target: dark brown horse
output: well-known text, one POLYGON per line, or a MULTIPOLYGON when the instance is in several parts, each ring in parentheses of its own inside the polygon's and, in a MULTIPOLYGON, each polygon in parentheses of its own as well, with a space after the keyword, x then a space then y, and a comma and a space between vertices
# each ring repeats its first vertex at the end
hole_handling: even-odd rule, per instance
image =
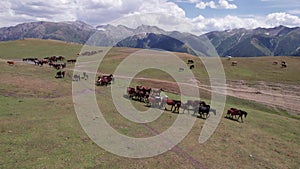
POLYGON ((104 76, 99 76, 97 82, 96 80, 96 85, 99 85, 97 86, 102 85, 106 85, 107 87, 107 85, 112 83, 114 80, 113 76, 111 73, 110 75, 104 76))
POLYGON ((65 76, 65 71, 59 71, 58 73, 57 71, 55 78, 64 78, 65 76))
POLYGON ((245 111, 234 108, 230 108, 227 112, 226 116, 225 117, 233 118, 233 117, 237 118, 235 117, 238 116, 237 120, 238 122, 239 118, 241 118, 241 122, 243 122, 243 115, 246 119, 248 113, 245 111))
POLYGON ((137 94, 135 88, 129 87, 127 87, 127 93, 130 99, 131 97, 133 100, 134 96, 135 98, 137 94))

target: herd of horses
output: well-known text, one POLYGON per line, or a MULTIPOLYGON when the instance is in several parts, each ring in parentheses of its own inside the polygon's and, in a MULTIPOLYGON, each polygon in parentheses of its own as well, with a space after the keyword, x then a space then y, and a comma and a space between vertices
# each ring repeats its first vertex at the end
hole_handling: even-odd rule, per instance
MULTIPOLYGON (((163 109, 167 111, 171 111, 178 114, 181 108, 183 113, 187 110, 189 114, 191 110, 195 116, 207 119, 212 111, 216 116, 216 110, 210 107, 211 106, 203 101, 199 100, 189 100, 185 103, 180 100, 170 99, 167 95, 161 96, 161 92, 165 90, 161 89, 152 88, 144 86, 137 85, 136 88, 127 87, 127 94, 131 99, 146 103, 146 106, 150 106, 148 107, 163 109), (170 106, 170 109, 166 108, 170 106)), ((41 66, 47 64, 51 67, 53 67, 59 71, 56 74, 55 78, 65 78, 66 71, 60 70, 66 67, 66 63, 56 63, 59 61, 63 61, 66 59, 62 56, 53 56, 51 57, 47 57, 43 59, 39 60, 38 58, 24 58, 23 61, 32 62, 36 65, 41 66)), ((231 108, 227 111, 226 118, 236 119, 238 121, 240 118, 243 123, 243 115, 246 119, 247 112, 235 108, 231 108)), ((114 82, 114 78, 112 74, 108 75, 100 75, 96 81, 96 86, 106 86, 114 82)), ((79 81, 82 76, 74 74, 72 80, 75 81, 79 81)), ((187 64, 190 64, 190 69, 194 68, 194 60, 188 60, 187 64)), ((82 79, 88 80, 88 75, 84 71, 82 79)), ((77 59, 71 59, 66 61, 68 63, 75 63, 77 59)), ((8 61, 7 64, 14 64, 14 61, 8 61)), ((282 65, 286 65, 286 63, 282 61, 282 65)), ((91 53, 83 53, 87 55, 91 53)), ((232 62, 234 64, 238 64, 233 62, 232 62)))
POLYGON ((66 60, 64 56, 52 56, 50 57, 46 57, 42 59, 34 58, 33 57, 29 58, 23 58, 22 61, 25 62, 30 62, 35 64, 33 65, 42 66, 45 64, 48 64, 49 66, 55 68, 53 69, 59 70, 56 73, 55 78, 64 78, 65 76, 66 71, 62 71, 59 69, 63 69, 66 68, 68 62, 69 63, 75 63, 76 61, 76 59, 73 59, 67 60, 67 63, 62 61, 66 60), (58 61, 64 62, 62 63, 58 63, 58 61))
MULTIPOLYGON (((147 87, 145 86, 137 85, 136 88, 131 87, 127 87, 127 95, 130 99, 138 101, 143 102, 148 106, 154 108, 163 109, 167 111, 171 111, 175 113, 179 113, 181 108, 183 114, 187 109, 189 115, 190 111, 194 112, 193 113, 192 115, 205 119, 209 118, 210 112, 213 112, 215 116, 217 114, 216 110, 210 107, 211 106, 204 101, 198 100, 189 100, 185 103, 184 104, 181 100, 171 99, 166 95, 161 96, 161 91, 165 91, 163 89, 159 89, 147 87), (170 106, 170 109, 166 108, 170 106)), ((247 112, 234 108, 230 108, 227 112, 226 118, 230 118, 238 121, 240 118, 242 123, 243 121, 243 116, 245 117, 247 116, 247 112)))

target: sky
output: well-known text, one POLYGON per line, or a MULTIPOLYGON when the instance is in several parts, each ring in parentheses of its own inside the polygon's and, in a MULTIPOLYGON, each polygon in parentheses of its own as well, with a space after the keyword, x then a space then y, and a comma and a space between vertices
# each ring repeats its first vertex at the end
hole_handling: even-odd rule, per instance
POLYGON ((182 32, 188 32, 196 34, 200 34, 212 31, 220 31, 237 28, 242 28, 251 29, 259 27, 263 27, 268 28, 283 25, 290 27, 295 27, 300 26, 300 0, 52 0, 48 1, 42 0, 0 0, 0 27, 4 27, 13 26, 24 22, 47 21, 59 22, 80 20, 93 26, 108 24, 116 25, 121 24, 129 27, 134 28, 142 24, 157 26, 168 31, 175 30, 182 32))

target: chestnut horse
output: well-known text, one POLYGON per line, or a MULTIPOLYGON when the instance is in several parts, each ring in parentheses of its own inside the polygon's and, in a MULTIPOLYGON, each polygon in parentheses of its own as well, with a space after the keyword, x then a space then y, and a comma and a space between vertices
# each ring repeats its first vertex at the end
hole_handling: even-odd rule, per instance
POLYGON ((234 108, 230 108, 227 112, 226 116, 225 117, 231 116, 229 117, 232 118, 233 118, 234 115, 235 117, 238 116, 237 120, 238 122, 239 118, 241 118, 241 122, 243 122, 243 114, 246 119, 248 113, 245 111, 234 108))
MULTIPOLYGON (((163 99, 163 101, 165 104, 166 105, 170 105, 171 107, 170 111, 179 113, 179 108, 181 107, 182 103, 180 100, 176 100, 165 98, 167 99, 163 99), (174 111, 173 109, 174 107, 174 111)), ((166 107, 165 105, 165 110, 169 111, 166 107)))

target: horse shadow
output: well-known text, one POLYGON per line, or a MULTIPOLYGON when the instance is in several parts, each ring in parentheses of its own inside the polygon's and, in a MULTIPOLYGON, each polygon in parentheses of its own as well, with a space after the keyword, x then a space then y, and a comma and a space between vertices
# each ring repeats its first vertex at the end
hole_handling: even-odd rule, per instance
POLYGON ((242 122, 235 118, 226 116, 224 118, 228 119, 229 120, 237 122, 242 123, 242 122))

